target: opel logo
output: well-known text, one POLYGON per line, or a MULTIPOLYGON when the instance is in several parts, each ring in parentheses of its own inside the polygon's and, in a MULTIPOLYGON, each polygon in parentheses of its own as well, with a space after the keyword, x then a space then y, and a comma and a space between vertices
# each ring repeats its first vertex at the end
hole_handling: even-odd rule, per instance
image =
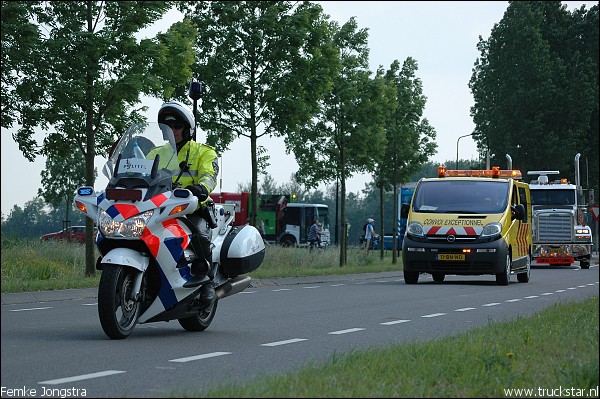
POLYGON ((447 241, 451 243, 455 241, 456 237, 453 235, 449 235, 446 237, 447 241))

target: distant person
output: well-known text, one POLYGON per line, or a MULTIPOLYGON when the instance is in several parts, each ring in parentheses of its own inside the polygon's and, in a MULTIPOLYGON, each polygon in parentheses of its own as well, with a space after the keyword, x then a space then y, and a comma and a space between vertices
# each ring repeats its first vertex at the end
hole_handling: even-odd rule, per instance
POLYGON ((372 246, 372 239, 378 237, 378 235, 375 231, 373 225, 374 221, 372 218, 368 218, 367 223, 365 229, 365 240, 366 254, 368 255, 370 250, 372 246))
POLYGON ((319 219, 314 219, 313 224, 310 226, 307 238, 310 245, 309 249, 310 249, 311 252, 315 246, 320 247, 320 241, 321 233, 320 224, 318 220, 319 219))
POLYGON ((270 245, 266 239, 265 236, 265 226, 264 222, 262 218, 259 218, 257 228, 262 238, 264 243, 266 246, 270 246, 270 245))

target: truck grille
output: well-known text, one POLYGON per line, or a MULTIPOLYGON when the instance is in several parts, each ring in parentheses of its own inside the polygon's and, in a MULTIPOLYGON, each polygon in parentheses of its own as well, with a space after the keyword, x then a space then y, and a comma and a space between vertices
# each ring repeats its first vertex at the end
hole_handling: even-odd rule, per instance
POLYGON ((561 242, 572 242, 573 224, 571 215, 562 213, 563 214, 539 214, 537 217, 537 235, 538 239, 537 242, 552 242, 556 243, 561 242))

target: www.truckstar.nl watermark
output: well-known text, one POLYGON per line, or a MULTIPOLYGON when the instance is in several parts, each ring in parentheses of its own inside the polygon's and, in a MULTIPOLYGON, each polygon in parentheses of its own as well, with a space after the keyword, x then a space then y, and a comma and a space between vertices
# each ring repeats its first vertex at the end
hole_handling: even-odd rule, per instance
POLYGON ((86 397, 87 393, 86 389, 71 387, 73 388, 51 388, 43 387, 29 388, 25 386, 16 388, 13 388, 2 386, 0 393, 2 398, 7 397, 52 397, 57 398, 80 397, 86 397))
POLYGON ((599 390, 598 386, 594 388, 586 388, 564 387, 560 386, 556 388, 545 388, 541 387, 533 388, 508 388, 504 389, 504 396, 507 397, 599 397, 599 390))

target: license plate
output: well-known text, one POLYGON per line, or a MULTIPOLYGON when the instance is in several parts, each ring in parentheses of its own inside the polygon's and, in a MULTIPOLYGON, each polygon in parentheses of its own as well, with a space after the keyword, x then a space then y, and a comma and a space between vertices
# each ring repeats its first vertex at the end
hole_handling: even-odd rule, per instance
POLYGON ((553 248, 551 248, 550 251, 551 254, 561 254, 563 253, 562 249, 558 248, 557 249, 553 248))
POLYGON ((464 261, 465 259, 465 254, 438 254, 437 256, 437 260, 440 261, 464 261))

